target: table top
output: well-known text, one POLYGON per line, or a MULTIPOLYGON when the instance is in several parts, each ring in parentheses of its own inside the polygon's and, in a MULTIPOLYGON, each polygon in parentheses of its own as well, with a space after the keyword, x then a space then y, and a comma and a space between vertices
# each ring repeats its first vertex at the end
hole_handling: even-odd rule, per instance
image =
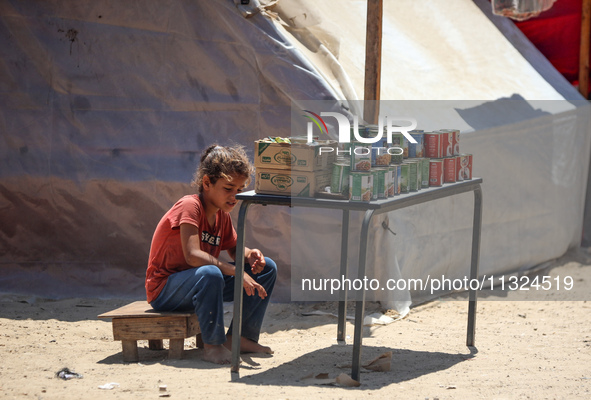
POLYGON ((374 210, 389 211, 441 198, 475 190, 479 188, 483 178, 472 178, 474 179, 453 183, 447 183, 439 187, 431 187, 408 193, 397 195, 391 198, 383 199, 367 202, 358 202, 346 200, 322 198, 315 198, 295 197, 278 195, 258 194, 253 191, 244 192, 236 195, 236 199, 250 203, 259 204, 297 206, 304 207, 337 209, 363 211, 374 210))
POLYGON ((97 316, 102 319, 111 318, 141 318, 170 317, 191 317, 195 313, 191 311, 181 312, 160 312, 153 309, 147 301, 137 301, 123 306, 114 310, 109 311, 97 316))

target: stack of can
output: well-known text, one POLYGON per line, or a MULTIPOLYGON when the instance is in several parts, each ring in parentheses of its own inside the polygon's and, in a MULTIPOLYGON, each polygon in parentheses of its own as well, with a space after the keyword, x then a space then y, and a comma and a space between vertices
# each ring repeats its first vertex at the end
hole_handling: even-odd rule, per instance
MULTIPOLYGON (((384 132, 381 138, 373 143, 356 142, 352 131, 350 143, 346 143, 333 167, 331 192, 345 195, 351 201, 368 201, 386 199, 397 195, 416 191, 433 186, 439 186, 449 182, 455 182, 472 178, 472 155, 459 153, 459 129, 444 129, 434 132, 427 132, 416 130, 408 132, 417 143, 410 143, 402 133, 393 133, 390 144, 384 132)), ((380 134, 376 125, 359 126, 359 136, 375 138, 380 134)))
POLYGON ((425 148, 426 156, 431 159, 429 182, 429 186, 441 186, 445 183, 453 183, 472 179, 472 154, 460 154, 460 131, 457 129, 441 129, 437 131, 431 132, 425 134, 425 148))

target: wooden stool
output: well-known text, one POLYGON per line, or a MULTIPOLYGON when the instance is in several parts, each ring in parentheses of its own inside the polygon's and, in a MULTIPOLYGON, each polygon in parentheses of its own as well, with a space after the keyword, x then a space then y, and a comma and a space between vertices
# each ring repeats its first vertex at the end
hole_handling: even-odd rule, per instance
POLYGON ((112 323, 114 340, 121 340, 123 359, 127 362, 138 362, 138 355, 137 340, 148 340, 150 350, 163 350, 163 339, 169 339, 169 347, 168 358, 175 359, 182 358, 185 338, 196 335, 197 347, 203 347, 198 320, 195 314, 191 312, 157 312, 145 301, 137 301, 119 308, 99 315, 101 319, 112 318, 112 323))

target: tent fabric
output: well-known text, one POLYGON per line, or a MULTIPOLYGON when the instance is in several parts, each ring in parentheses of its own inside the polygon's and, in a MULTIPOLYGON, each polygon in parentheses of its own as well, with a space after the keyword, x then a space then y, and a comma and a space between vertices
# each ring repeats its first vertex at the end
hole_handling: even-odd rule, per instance
MULTIPOLYGON (((252 1, 248 7, 229 0, 202 1, 78 2, 73 5, 57 1, 3 2, 0 6, 0 87, 2 91, 0 163, 0 290, 54 297, 83 296, 143 296, 143 279, 152 232, 160 217, 180 196, 193 190, 188 186, 202 150, 212 142, 244 144, 252 156, 253 140, 267 136, 291 136, 291 111, 307 101, 327 100, 355 111, 355 98, 362 94, 365 2, 294 2, 283 10, 252 1), (299 6, 309 7, 311 20, 297 22, 299 6)), ((521 33, 511 24, 501 31, 477 3, 466 0, 420 4, 407 0, 385 9, 382 98, 418 117, 425 129, 456 127, 462 129, 462 149, 475 155, 474 173, 485 180, 481 272, 500 274, 529 267, 559 256, 580 241, 589 149, 589 112, 576 102, 581 98, 555 70, 534 65, 539 52, 522 38, 517 45, 509 40, 521 33)), ((373 266, 388 265, 392 267, 373 271, 383 277, 429 274, 463 275, 469 254, 455 250, 455 243, 469 241, 472 199, 464 196, 388 215, 397 239, 376 224, 373 244, 385 250, 372 254, 373 266)), ((278 261, 280 275, 275 301, 290 299, 291 271, 305 263, 331 270, 337 252, 339 223, 332 212, 321 213, 272 206, 250 208, 246 243, 278 261), (308 259, 311 248, 321 245, 328 257, 308 259), (302 231, 305 221, 322 222, 320 229, 302 231)), ((400 300, 395 293, 388 301, 400 300)))
POLYGON ((571 83, 578 85, 579 73, 579 57, 581 33, 582 0, 561 0, 555 2, 550 9, 533 18, 514 23, 527 37, 548 59, 551 64, 571 83))
POLYGON ((253 140, 269 135, 289 136, 290 99, 335 97, 311 65, 276 32, 271 21, 259 12, 248 18, 232 1, 201 1, 78 2, 65 6, 63 1, 7 1, 0 3, 0 77, 2 90, 0 163, 1 291, 29 292, 52 297, 87 295, 141 295, 151 236, 160 216, 183 194, 193 190, 188 186, 202 151, 212 142, 244 144, 252 155, 253 140))
MULTIPOLYGON (((409 0, 383 3, 382 70, 381 99, 390 100, 491 100, 511 96, 516 93, 527 99, 545 100, 568 99, 582 99, 571 86, 569 94, 561 94, 554 86, 561 78, 553 68, 554 75, 545 79, 536 68, 537 63, 548 63, 543 56, 508 19, 492 15, 491 4, 485 0, 473 1, 458 0, 441 3, 432 1, 420 3, 409 0), (525 53, 536 54, 536 59, 529 62, 525 53), (506 21, 506 27, 500 27, 501 21, 506 21), (431 8, 426 12, 426 3, 431 8)), ((364 91, 365 30, 366 2, 346 2, 337 7, 330 1, 315 2, 311 0, 298 0, 300 14, 312 15, 311 19, 319 22, 306 28, 295 29, 288 27, 287 31, 302 35, 306 29, 337 56, 340 63, 348 74, 358 98, 362 98, 364 91)), ((314 63, 334 86, 339 86, 326 60, 326 53, 307 44, 299 47, 314 63)))

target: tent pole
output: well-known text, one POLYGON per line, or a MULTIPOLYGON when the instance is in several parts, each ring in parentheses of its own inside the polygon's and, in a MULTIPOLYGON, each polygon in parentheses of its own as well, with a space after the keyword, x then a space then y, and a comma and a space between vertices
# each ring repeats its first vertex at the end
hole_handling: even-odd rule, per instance
POLYGON ((587 100, 589 97, 589 65, 590 45, 591 23, 591 0, 583 0, 582 5, 581 28, 580 56, 579 59, 579 91, 587 100))
POLYGON ((381 83, 381 60, 382 26, 383 0, 367 0, 366 40, 365 76, 364 81, 364 121, 371 124, 377 124, 379 113, 380 87, 381 83))

